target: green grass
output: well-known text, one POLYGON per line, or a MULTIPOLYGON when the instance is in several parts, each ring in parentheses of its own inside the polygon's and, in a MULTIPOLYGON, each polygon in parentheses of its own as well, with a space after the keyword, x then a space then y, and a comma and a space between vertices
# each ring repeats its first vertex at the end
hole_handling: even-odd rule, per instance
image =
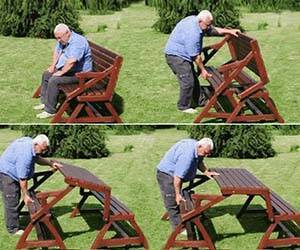
MULTIPOLYGON (((151 27, 157 18, 154 8, 148 7, 140 2, 111 15, 98 16, 82 15, 81 26, 89 39, 121 54, 124 58, 124 63, 122 67, 117 87, 117 93, 123 97, 125 104, 125 111, 122 116, 123 120, 128 123, 191 123, 196 116, 178 112, 176 106, 179 90, 177 80, 165 62, 163 50, 169 36, 154 31, 151 27), (108 26, 104 31, 97 32, 98 26, 108 26)), ((274 13, 252 14, 246 12, 240 22, 250 35, 258 39, 271 82, 267 86, 280 112, 287 122, 299 122, 298 112, 300 86, 298 83, 300 76, 299 66, 300 62, 299 46, 300 42, 300 27, 299 22, 300 12, 284 12, 280 14, 274 13), (257 30, 260 23, 268 23, 266 30, 257 30)), ((35 118, 36 112, 31 109, 39 101, 30 98, 33 92, 40 82, 41 74, 48 66, 55 41, 29 38, 17 38, 0 36, 1 56, 0 68, 1 100, 0 118, 1 122, 13 123, 30 122, 49 122, 49 120, 40 120, 35 118)), ((215 62, 224 63, 228 57, 222 52, 215 62)), ((205 45, 217 40, 215 38, 205 38, 205 45)))
MULTIPOLYGON (((170 232, 169 223, 159 220, 164 211, 155 175, 155 168, 161 158, 171 145, 180 139, 187 137, 187 132, 174 129, 161 129, 152 133, 126 136, 109 135, 108 147, 112 153, 108 158, 85 160, 78 160, 62 159, 63 161, 87 168, 112 187, 112 194, 120 199, 135 213, 137 222, 141 227, 149 241, 150 249, 162 249, 170 232), (133 145, 133 150, 129 152, 124 152, 124 148, 128 145, 133 145)), ((300 163, 299 152, 290 153, 289 148, 293 145, 300 145, 300 135, 295 136, 275 136, 273 144, 278 153, 276 157, 267 159, 247 160, 240 160, 220 158, 209 158, 204 161, 210 167, 245 167, 271 188, 292 204, 299 210, 299 193, 300 171, 298 167, 300 163)), ((245 215, 240 221, 235 218, 235 215, 246 198, 242 196, 233 196, 208 211, 216 232, 214 236, 216 249, 247 249, 251 250, 256 248, 268 224, 263 216, 255 215, 245 215)), ((86 249, 90 246, 97 233, 95 227, 91 228, 81 216, 72 219, 68 217, 72 207, 79 198, 77 189, 55 206, 54 211, 61 225, 66 237, 64 241, 67 247, 71 249, 86 249)), ((0 232, 1 238, 0 249, 14 249, 18 238, 13 236, 9 236, 5 229, 2 201, 0 201, 0 232)), ((21 134, 17 131, 2 129, 0 133, 0 153, 4 150, 9 142, 21 134)), ((64 186, 64 180, 57 172, 40 190, 55 190, 64 186)), ((218 193, 217 185, 212 181, 196 189, 198 193, 218 193)), ((100 217, 93 217, 92 225, 98 225, 100 217)), ((263 204, 260 200, 256 199, 254 204, 263 204)), ((91 199, 88 203, 96 203, 91 199)), ((35 169, 41 169, 38 165, 35 169)))

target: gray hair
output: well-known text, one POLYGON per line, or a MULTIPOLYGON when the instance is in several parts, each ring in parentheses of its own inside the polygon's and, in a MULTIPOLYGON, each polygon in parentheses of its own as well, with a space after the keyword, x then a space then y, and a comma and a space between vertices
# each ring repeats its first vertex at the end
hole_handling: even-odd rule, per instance
POLYGON ((54 30, 54 34, 61 31, 64 32, 70 32, 70 31, 69 27, 65 24, 63 23, 61 23, 57 25, 56 26, 54 30))
POLYGON ((50 144, 49 139, 46 135, 42 134, 37 135, 33 140, 34 145, 35 144, 39 144, 40 145, 46 143, 47 146, 51 145, 50 144))
POLYGON ((204 146, 210 147, 211 150, 213 150, 214 146, 212 139, 208 138, 203 138, 197 142, 198 147, 199 146, 203 146, 206 147, 204 146))
POLYGON ((200 21, 211 22, 213 19, 213 17, 210 11, 206 10, 202 10, 197 16, 198 21, 200 21))

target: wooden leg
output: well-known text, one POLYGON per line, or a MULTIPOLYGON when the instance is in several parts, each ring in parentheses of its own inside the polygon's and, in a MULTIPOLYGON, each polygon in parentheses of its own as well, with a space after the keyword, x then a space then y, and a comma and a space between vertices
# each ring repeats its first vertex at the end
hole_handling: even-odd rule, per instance
POLYGON ((271 111, 272 112, 279 123, 283 123, 285 122, 283 118, 280 115, 274 103, 270 97, 269 96, 266 98, 264 98, 266 102, 266 104, 271 111))
POLYGON ((79 212, 80 214, 80 210, 84 203, 90 195, 86 194, 83 194, 82 198, 81 199, 77 205, 76 208, 74 208, 70 216, 70 218, 71 218, 75 217, 79 212))
POLYGON ((243 213, 245 213, 247 209, 254 197, 254 195, 249 195, 246 201, 236 216, 238 218, 240 218, 241 217, 243 213))
POLYGON ((64 113, 67 109, 69 106, 69 104, 67 100, 60 106, 60 107, 58 111, 53 118, 52 117, 51 123, 57 123, 62 122, 65 120, 62 117, 64 113))
POLYGON ((67 249, 61 237, 56 229, 51 222, 50 223, 49 216, 44 222, 47 227, 53 236, 56 242, 60 249, 67 249))
POLYGON ((271 235, 275 229, 277 225, 277 223, 272 223, 267 230, 263 236, 259 244, 258 249, 264 249, 269 246, 268 243, 269 239, 271 235))
POLYGON ((92 245, 91 249, 96 249, 101 246, 101 241, 103 240, 106 233, 108 231, 112 224, 112 222, 107 222, 109 223, 105 224, 98 234, 95 240, 92 245))
POLYGON ((184 226, 181 224, 179 225, 175 228, 169 237, 167 242, 164 248, 162 249, 166 250, 170 250, 174 245, 176 240, 177 235, 183 230, 184 226))
POLYGON ((31 222, 26 228, 24 231, 24 232, 21 236, 17 244, 16 249, 23 249, 27 248, 26 240, 28 237, 33 228, 33 223, 31 222))
POLYGON ((40 97, 41 89, 41 84, 36 90, 33 95, 32 98, 39 98, 40 97))
POLYGON ((78 103, 74 110, 70 116, 67 120, 67 122, 72 123, 73 123, 77 120, 76 119, 78 116, 81 110, 83 109, 84 105, 83 103, 78 103))
POLYGON ((148 242, 142 231, 135 221, 133 220, 135 219, 133 219, 129 220, 130 223, 135 230, 137 234, 140 239, 142 246, 143 244, 144 249, 149 249, 149 247, 148 242))
POLYGON ((205 228, 201 222, 199 217, 195 219, 194 222, 201 233, 205 242, 206 242, 209 249, 211 250, 215 250, 215 247, 210 237, 205 228))
POLYGON ((115 109, 112 105, 111 103, 107 102, 106 101, 105 105, 112 115, 116 123, 123 123, 122 119, 120 118, 115 109))
POLYGON ((236 116, 237 116, 244 104, 244 101, 239 102, 238 104, 230 116, 226 121, 226 123, 232 123, 234 120, 236 116))
POLYGON ((208 102, 205 106, 201 113, 195 118, 194 123, 200 123, 202 119, 206 116, 208 112, 211 108, 216 102, 217 101, 217 97, 215 93, 213 96, 208 102))

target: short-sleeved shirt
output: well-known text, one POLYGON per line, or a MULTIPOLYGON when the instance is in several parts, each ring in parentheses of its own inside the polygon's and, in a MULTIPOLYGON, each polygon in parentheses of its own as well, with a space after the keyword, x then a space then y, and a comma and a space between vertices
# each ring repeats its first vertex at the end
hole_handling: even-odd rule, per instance
POLYGON ((75 67, 71 70, 75 73, 78 72, 83 72, 92 71, 92 61, 91 50, 88 43, 87 39, 81 35, 78 34, 72 31, 70 38, 67 44, 66 45, 62 45, 62 44, 58 42, 55 49, 59 56, 58 62, 56 64, 56 69, 60 69, 63 67, 67 60, 71 58, 76 59, 75 67))
POLYGON ((197 141, 193 139, 183 139, 178 142, 171 147, 166 153, 161 161, 157 167, 158 170, 167 174, 171 176, 176 176, 180 178, 184 181, 190 181, 194 179, 197 171, 198 164, 202 164, 203 158, 197 154, 197 141))
POLYGON ((184 59, 191 62, 194 61, 195 57, 201 53, 202 49, 203 39, 204 33, 200 28, 198 20, 196 16, 188 16, 180 21, 175 27, 171 33, 165 48, 165 54, 170 55, 174 55, 184 59))
POLYGON ((34 145, 32 139, 28 137, 24 137, 17 139, 11 143, 0 157, 0 172, 5 174, 9 176, 16 181, 20 181, 22 179, 29 179, 33 177, 34 173, 34 166, 36 158, 36 154, 34 150, 34 145))

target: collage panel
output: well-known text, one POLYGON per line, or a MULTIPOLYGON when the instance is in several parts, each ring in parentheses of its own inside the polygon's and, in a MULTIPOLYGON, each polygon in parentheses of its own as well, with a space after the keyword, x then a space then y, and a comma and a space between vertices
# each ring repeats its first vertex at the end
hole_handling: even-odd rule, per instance
POLYGON ((293 245, 299 245, 299 218, 298 185, 300 178, 299 163, 300 127, 296 125, 274 126, 247 126, 243 125, 219 126, 208 125, 198 126, 153 125, 141 126, 94 126, 2 125, 0 131, 0 166, 1 186, 0 221, 1 249, 18 249, 38 247, 52 247, 64 249, 80 249, 114 247, 118 249, 169 249, 194 247, 213 249, 267 249, 279 245, 288 249, 293 245))
POLYGON ((164 123, 252 123, 257 122, 298 123, 299 86, 296 82, 300 79, 299 70, 299 4, 294 1, 281 1, 275 5, 268 2, 232 0, 199 2, 193 1, 180 4, 179 0, 165 1, 113 1, 91 0, 70 0, 51 5, 42 1, 22 5, 22 1, 2 1, 0 7, 0 43, 1 49, 0 79, 2 96, 0 114, 0 123, 164 123))

